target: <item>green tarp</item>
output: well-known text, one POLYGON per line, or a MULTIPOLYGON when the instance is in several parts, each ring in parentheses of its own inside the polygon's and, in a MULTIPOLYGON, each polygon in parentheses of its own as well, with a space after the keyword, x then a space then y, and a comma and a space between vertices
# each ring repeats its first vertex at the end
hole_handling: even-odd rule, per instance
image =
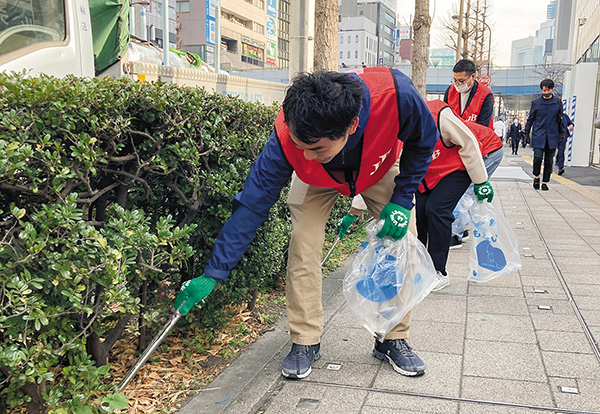
POLYGON ((95 60, 95 69, 96 75, 116 62, 124 55, 127 50, 129 42, 129 0, 89 0, 91 22, 92 26, 93 44, 95 60))

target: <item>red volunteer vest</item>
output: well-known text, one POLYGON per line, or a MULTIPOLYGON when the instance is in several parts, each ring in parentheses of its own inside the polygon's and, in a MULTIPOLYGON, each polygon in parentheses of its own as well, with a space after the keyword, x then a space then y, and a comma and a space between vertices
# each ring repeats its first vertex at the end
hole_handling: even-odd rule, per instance
POLYGON ((347 196, 359 194, 380 180, 391 167, 399 157, 403 144, 398 138, 399 128, 399 119, 395 85, 390 69, 374 67, 364 69, 358 72, 359 76, 365 83, 369 90, 371 97, 371 104, 369 118, 364 131, 363 146, 361 158, 361 166, 354 184, 356 191, 352 194, 350 183, 342 183, 333 178, 320 163, 314 160, 307 160, 302 151, 294 145, 289 137, 289 131, 284 119, 283 110, 280 111, 275 121, 276 133, 286 157, 301 180, 308 184, 321 187, 333 188, 340 193, 347 196))
MULTIPOLYGON (((464 112, 460 115, 460 95, 452 85, 448 90, 448 104, 464 121, 476 122, 481 109, 482 104, 487 96, 492 93, 490 89, 478 82, 477 84, 477 88, 471 100, 465 108, 464 112)), ((490 119, 489 127, 493 128, 493 115, 490 119)))
MULTIPOLYGON (((458 152, 459 148, 458 146, 447 147, 440 137, 436 143, 432 156, 431 163, 423 179, 420 184, 418 191, 422 193, 435 187, 444 177, 457 170, 466 170, 458 152)), ((439 115, 442 110, 451 110, 450 106, 441 100, 425 101, 439 129, 439 115)))
POLYGON ((464 121, 465 125, 470 129, 477 138, 480 144, 482 155, 484 156, 492 152, 497 150, 503 146, 502 140, 492 129, 474 122, 464 121))

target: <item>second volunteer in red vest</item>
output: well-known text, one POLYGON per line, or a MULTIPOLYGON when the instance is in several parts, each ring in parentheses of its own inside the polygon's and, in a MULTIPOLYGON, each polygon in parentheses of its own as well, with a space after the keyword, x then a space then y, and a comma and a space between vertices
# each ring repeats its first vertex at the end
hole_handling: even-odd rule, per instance
MULTIPOLYGON (((440 138, 436 144, 430 166, 416 194, 417 231, 419 240, 426 246, 434 264, 437 274, 438 283, 434 290, 441 289, 449 285, 449 277, 446 271, 446 266, 450 244, 454 208, 472 181, 475 185, 475 194, 480 201, 487 200, 491 202, 493 197, 493 190, 490 184, 483 159, 481 143, 490 141, 482 137, 478 139, 470 127, 457 116, 447 104, 440 100, 426 101, 440 131, 440 138)), ((485 128, 479 134, 485 134, 487 130, 494 134, 493 130, 476 124, 476 128, 485 128)))

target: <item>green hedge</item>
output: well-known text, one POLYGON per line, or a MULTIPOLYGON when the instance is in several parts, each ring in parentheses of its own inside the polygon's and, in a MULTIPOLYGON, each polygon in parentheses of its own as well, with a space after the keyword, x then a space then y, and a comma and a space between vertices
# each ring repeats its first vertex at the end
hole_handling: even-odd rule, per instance
MULTIPOLYGON (((164 83, 141 83, 123 79, 37 78, 0 74, 0 309, 0 408, 27 405, 29 412, 74 413, 96 413, 99 402, 110 409, 123 408, 127 403, 109 378, 108 354, 116 341, 135 326, 140 327, 140 348, 144 348, 154 332, 145 327, 160 315, 167 315, 181 282, 201 274, 219 230, 230 215, 232 197, 242 189, 247 172, 269 136, 277 108, 164 83), (93 392, 104 397, 94 401, 93 392)), ((284 276, 290 220, 283 198, 272 209, 268 221, 261 227, 243 259, 203 308, 194 310, 180 325, 199 323, 206 330, 216 330, 225 323, 222 307, 249 300, 259 290, 271 290, 274 278, 284 276)), ((334 223, 348 208, 349 200, 345 198, 336 206, 327 230, 333 232, 334 223)))

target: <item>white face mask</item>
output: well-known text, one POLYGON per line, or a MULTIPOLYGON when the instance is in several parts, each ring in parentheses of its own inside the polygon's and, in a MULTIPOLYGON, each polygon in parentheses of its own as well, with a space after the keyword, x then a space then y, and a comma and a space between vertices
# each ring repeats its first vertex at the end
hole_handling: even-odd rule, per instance
POLYGON ((514 125, 517 125, 518 123, 518 122, 516 119, 514 122, 514 125))
POLYGON ((471 88, 468 84, 468 82, 465 83, 461 85, 457 85, 455 82, 454 86, 457 92, 462 94, 463 93, 469 92, 471 88))

